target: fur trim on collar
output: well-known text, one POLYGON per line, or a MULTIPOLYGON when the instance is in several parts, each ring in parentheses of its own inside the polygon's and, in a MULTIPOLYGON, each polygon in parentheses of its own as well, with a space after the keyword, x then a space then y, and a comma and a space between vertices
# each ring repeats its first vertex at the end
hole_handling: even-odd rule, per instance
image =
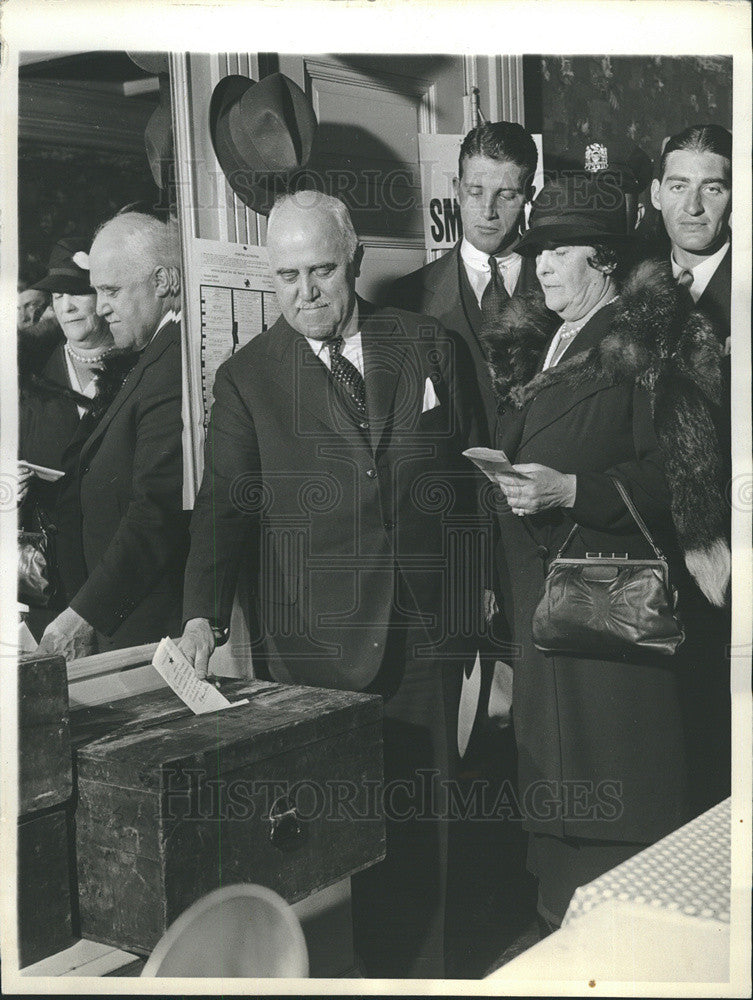
POLYGON ((728 509, 722 485, 722 461, 711 412, 720 404, 722 389, 719 342, 708 320, 698 312, 688 310, 666 262, 646 261, 634 268, 624 283, 608 333, 592 349, 535 375, 557 323, 544 308, 542 296, 511 299, 495 324, 484 329, 481 335, 497 397, 520 408, 549 386, 563 383, 575 387, 601 379, 613 383, 634 381, 647 391, 670 490, 673 520, 688 568, 711 603, 723 605, 730 573, 729 550, 726 539, 728 509))

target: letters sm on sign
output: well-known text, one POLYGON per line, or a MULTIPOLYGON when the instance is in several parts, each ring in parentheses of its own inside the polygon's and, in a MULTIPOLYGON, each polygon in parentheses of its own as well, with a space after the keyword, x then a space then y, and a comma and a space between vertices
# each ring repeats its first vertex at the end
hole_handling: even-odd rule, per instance
POLYGON ((463 135, 418 134, 418 138, 422 201, 425 242, 427 250, 444 250, 452 247, 463 236, 458 202, 453 193, 453 178, 457 176, 458 158, 463 135))

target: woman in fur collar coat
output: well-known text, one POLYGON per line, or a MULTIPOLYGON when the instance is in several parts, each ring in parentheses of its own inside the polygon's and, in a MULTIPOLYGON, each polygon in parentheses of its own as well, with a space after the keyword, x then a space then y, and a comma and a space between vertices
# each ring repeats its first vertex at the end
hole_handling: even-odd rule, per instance
POLYGON ((687 820, 687 778, 680 689, 688 670, 689 637, 674 656, 639 653, 627 660, 544 654, 533 645, 531 623, 548 567, 575 523, 579 529, 567 554, 578 557, 592 551, 653 556, 608 474, 617 474, 668 560, 688 633, 703 613, 726 603, 730 566, 721 460, 712 417, 721 386, 718 342, 700 314, 691 313, 666 266, 646 261, 620 280, 626 242, 622 194, 608 175, 585 177, 578 186, 559 181, 545 186, 534 207, 530 227, 517 249, 535 256, 543 297, 510 301, 499 320, 482 334, 499 403, 498 444, 526 479, 497 476, 506 501, 500 510, 499 595, 519 652, 514 664, 513 719, 519 759, 519 800, 529 837, 529 866, 539 881, 539 914, 550 928, 560 924, 574 890, 676 828, 687 820))

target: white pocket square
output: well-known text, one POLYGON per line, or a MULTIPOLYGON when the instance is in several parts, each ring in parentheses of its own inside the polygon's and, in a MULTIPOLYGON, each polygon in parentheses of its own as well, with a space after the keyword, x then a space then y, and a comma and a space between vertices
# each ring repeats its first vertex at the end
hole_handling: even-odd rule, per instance
POLYGON ((436 394, 431 378, 427 377, 425 383, 425 385, 422 408, 422 413, 432 409, 440 405, 440 402, 436 394))

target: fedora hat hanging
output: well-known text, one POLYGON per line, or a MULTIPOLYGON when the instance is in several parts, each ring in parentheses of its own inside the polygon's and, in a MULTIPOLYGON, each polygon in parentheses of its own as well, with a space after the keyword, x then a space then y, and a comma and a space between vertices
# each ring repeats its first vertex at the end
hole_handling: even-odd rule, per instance
POLYGON ((273 73, 256 82, 247 77, 234 75, 223 78, 214 89, 210 103, 209 120, 212 143, 220 166, 231 188, 248 207, 267 215, 276 195, 292 186, 300 177, 311 155, 317 128, 317 120, 310 102, 300 87, 283 74, 273 73))

